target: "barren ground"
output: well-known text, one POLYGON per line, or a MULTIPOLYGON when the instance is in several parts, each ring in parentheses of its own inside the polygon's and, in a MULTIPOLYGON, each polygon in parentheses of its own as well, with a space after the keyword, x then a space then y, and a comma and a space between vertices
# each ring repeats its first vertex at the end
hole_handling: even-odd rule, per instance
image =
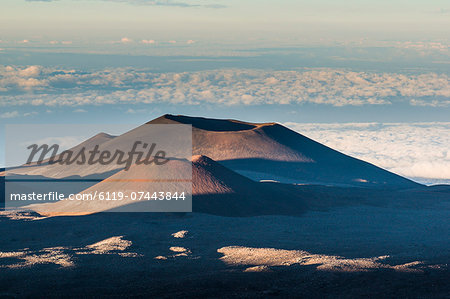
POLYGON ((365 206, 340 208, 322 212, 309 212, 300 217, 269 216, 257 217, 221 217, 195 213, 176 215, 141 213, 102 213, 88 216, 47 218, 34 220, 30 217, 0 217, 0 297, 70 297, 121 296, 144 297, 152 296, 254 297, 264 296, 338 298, 362 297, 367 298, 391 297, 402 298, 448 298, 450 294, 448 263, 450 259, 450 223, 448 219, 450 205, 448 201, 423 209, 376 207, 365 206))

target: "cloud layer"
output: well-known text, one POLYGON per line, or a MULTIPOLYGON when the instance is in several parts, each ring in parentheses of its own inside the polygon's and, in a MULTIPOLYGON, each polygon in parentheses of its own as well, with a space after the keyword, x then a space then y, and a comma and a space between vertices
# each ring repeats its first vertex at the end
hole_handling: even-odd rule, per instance
POLYGON ((335 124, 312 124, 286 123, 287 126, 313 139, 339 151, 366 161, 406 177, 415 178, 422 182, 435 182, 450 183, 450 122, 445 123, 423 123, 401 124, 359 123, 335 124))
POLYGON ((207 103, 226 105, 295 104, 311 103, 337 106, 386 105, 401 102, 422 106, 446 107, 450 106, 450 80, 446 74, 429 73, 413 75, 394 73, 380 73, 358 72, 336 69, 309 69, 298 71, 273 71, 237 69, 173 73, 153 73, 147 70, 139 70, 127 68, 111 68, 94 71, 85 71, 50 68, 39 66, 18 67, 10 66, 0 66, 0 94, 4 100, 0 104, 4 106, 27 105, 67 106, 146 103, 165 103, 191 105, 197 105, 207 103))

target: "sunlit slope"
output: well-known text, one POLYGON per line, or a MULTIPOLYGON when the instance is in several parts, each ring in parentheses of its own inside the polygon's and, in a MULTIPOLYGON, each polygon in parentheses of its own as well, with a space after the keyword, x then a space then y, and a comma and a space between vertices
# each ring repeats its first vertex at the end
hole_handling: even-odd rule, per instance
POLYGON ((205 155, 236 171, 256 180, 267 179, 290 183, 305 183, 354 186, 406 188, 416 187, 418 184, 366 162, 351 157, 334 150, 276 123, 249 123, 233 120, 223 120, 171 115, 165 115, 150 122, 150 124, 191 124, 193 128, 193 154, 205 155))
POLYGON ((44 216, 55 216, 84 215, 113 210, 118 211, 140 211, 140 208, 134 209, 132 205, 151 205, 151 211, 163 211, 167 206, 151 201, 147 203, 143 202, 131 201, 132 192, 147 192, 151 193, 161 191, 181 194, 182 190, 190 194, 190 188, 192 182, 193 211, 228 216, 245 216, 275 213, 287 213, 293 208, 301 212, 303 204, 299 201, 295 202, 295 195, 289 196, 290 191, 284 190, 280 192, 278 188, 273 186, 255 182, 227 168, 205 156, 193 156, 192 161, 184 160, 172 160, 163 167, 154 165, 135 165, 128 170, 122 170, 99 183, 81 192, 80 195, 87 194, 113 193, 122 192, 126 198, 122 200, 89 200, 85 201, 79 200, 67 200, 56 202, 30 205, 23 208, 32 210, 44 216), (284 199, 276 199, 277 195, 284 199))

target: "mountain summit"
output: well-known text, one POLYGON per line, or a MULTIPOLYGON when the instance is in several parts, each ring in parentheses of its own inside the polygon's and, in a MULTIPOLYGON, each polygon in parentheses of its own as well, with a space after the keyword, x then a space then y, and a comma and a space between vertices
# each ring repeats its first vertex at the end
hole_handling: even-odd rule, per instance
MULTIPOLYGON (((160 124, 175 124, 192 125, 192 154, 190 150, 190 141, 181 147, 179 142, 170 136, 164 136, 166 142, 165 146, 173 151, 185 150, 183 157, 190 160, 191 155, 198 155, 205 156, 236 172, 241 175, 256 181, 269 180, 292 184, 309 184, 354 187, 401 189, 415 188, 421 185, 371 164, 346 155, 330 148, 276 123, 251 123, 235 120, 205 118, 166 114, 132 130, 115 137, 104 134, 96 135, 73 149, 95 143, 100 144, 101 149, 106 149, 112 152, 118 149, 125 151, 129 150, 129 146, 136 140, 151 143, 157 133, 160 138, 162 134, 157 128, 145 125, 160 124)), ((118 165, 108 165, 101 167, 94 165, 34 165, 30 167, 20 167, 8 172, 20 175, 27 175, 42 176, 52 178, 64 178, 76 176, 84 178, 106 178, 121 169, 118 165)))
POLYGON ((224 119, 214 119, 166 114, 147 123, 150 124, 191 124, 192 128, 193 155, 204 155, 241 174, 255 180, 274 180, 287 183, 316 184, 331 185, 400 188, 410 188, 419 186, 419 184, 373 165, 341 153, 276 123, 250 123, 236 120, 224 119))

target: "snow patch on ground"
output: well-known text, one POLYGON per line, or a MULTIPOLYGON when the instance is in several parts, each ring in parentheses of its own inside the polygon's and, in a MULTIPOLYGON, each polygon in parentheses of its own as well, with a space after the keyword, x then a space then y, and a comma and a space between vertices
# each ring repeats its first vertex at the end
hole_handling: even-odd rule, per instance
POLYGON ((81 248, 58 247, 44 248, 41 250, 34 251, 27 248, 18 251, 6 252, 0 252, 0 268, 23 268, 30 267, 41 264, 53 264, 58 265, 64 268, 76 266, 73 258, 76 254, 80 255, 89 254, 116 254, 123 257, 135 257, 140 256, 136 253, 132 252, 124 252, 132 245, 132 241, 123 240, 123 236, 115 236, 81 248), (8 263, 8 260, 13 261, 12 263, 8 263))
POLYGON ((428 267, 422 261, 416 261, 400 265, 391 265, 381 262, 390 256, 382 256, 367 258, 346 258, 338 256, 315 254, 299 250, 286 250, 271 248, 255 248, 236 246, 228 246, 216 250, 224 255, 220 259, 227 264, 232 265, 240 265, 253 266, 245 270, 245 272, 263 270, 268 271, 269 267, 282 266, 290 266, 295 264, 304 265, 315 265, 318 270, 334 271, 339 272, 356 272, 367 271, 377 269, 392 269, 396 271, 407 272, 419 272, 428 267))
POLYGON ((174 233, 170 236, 173 236, 175 238, 185 238, 188 234, 189 232, 186 230, 182 230, 180 231, 179 231, 175 233, 174 233))
POLYGON ((0 260, 5 259, 12 259, 16 262, 4 265, 0 265, 0 268, 9 268, 13 269, 18 268, 24 268, 33 266, 41 264, 53 264, 58 265, 64 268, 75 266, 71 255, 66 253, 66 248, 62 247, 56 247, 52 248, 45 248, 41 250, 37 251, 32 251, 25 249, 20 251, 14 252, 0 252, 0 260))
POLYGON ((41 216, 35 212, 29 211, 8 210, 3 210, 5 211, 0 211, 0 216, 8 218, 12 220, 26 220, 24 221, 30 220, 28 221, 35 220, 40 220, 45 219, 48 217, 41 216))
POLYGON ((86 253, 91 254, 110 254, 114 252, 120 251, 124 251, 129 248, 132 244, 132 242, 127 240, 121 239, 124 237, 120 236, 115 236, 87 246, 84 248, 91 251, 87 251, 86 253))
POLYGON ((271 272, 270 267, 266 266, 252 266, 254 267, 249 267, 244 270, 244 272, 271 272))
POLYGON ((183 247, 175 246, 173 246, 169 248, 170 251, 174 253, 175 254, 164 256, 162 256, 162 255, 154 257, 154 259, 161 260, 167 260, 173 258, 171 259, 178 257, 186 257, 191 256, 192 253, 191 250, 183 247))

